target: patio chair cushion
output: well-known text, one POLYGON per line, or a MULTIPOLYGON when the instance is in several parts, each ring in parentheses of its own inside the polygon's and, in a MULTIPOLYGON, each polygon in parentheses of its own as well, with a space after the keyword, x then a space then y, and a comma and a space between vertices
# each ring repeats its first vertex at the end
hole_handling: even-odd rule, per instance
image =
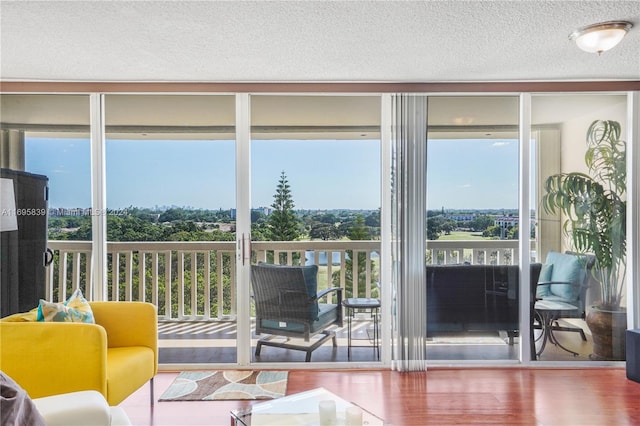
MULTIPOLYGON (((324 328, 328 324, 335 322, 338 314, 338 305, 334 304, 324 304, 322 303, 318 305, 319 307, 319 312, 318 319, 311 323, 310 328, 310 332, 313 333, 324 328)), ((270 320, 262 320, 261 323, 262 327, 271 329, 291 332, 304 333, 305 329, 305 324, 290 322, 286 323, 270 320)))
MULTIPOLYGON (((260 266, 279 268, 297 269, 301 269, 303 273, 306 288, 309 298, 315 299, 317 294, 317 281, 318 267, 317 265, 299 266, 279 265, 262 262, 258 262, 260 266)), ((311 321, 317 321, 319 318, 319 309, 317 299, 309 309, 311 321)))
POLYGON ((572 254, 566 254, 551 251, 547 254, 546 263, 553 265, 551 275, 549 280, 550 284, 543 284, 545 280, 541 279, 537 291, 537 297, 541 297, 550 300, 549 297, 554 297, 554 299, 570 303, 578 300, 580 296, 580 286, 575 283, 580 284, 584 282, 586 272, 585 263, 580 257, 572 254))
POLYGON ((553 268, 553 264, 543 264, 540 271, 539 280, 541 282, 546 282, 551 281, 552 274, 553 268))

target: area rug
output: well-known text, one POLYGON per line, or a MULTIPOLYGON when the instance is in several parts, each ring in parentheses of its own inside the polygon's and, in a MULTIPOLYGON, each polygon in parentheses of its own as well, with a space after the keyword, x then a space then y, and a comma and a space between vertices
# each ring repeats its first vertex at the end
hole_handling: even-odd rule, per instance
POLYGON ((287 388, 288 376, 288 371, 256 371, 227 370, 223 371, 182 371, 160 398, 159 401, 191 401, 232 400, 262 400, 278 398, 284 396, 287 388))

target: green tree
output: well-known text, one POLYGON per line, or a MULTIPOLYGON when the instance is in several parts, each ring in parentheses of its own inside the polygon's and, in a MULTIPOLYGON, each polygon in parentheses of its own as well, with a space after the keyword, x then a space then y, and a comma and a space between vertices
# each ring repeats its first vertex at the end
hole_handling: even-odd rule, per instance
POLYGON ((316 222, 319 222, 327 224, 335 225, 339 220, 334 214, 330 213, 320 213, 312 216, 312 220, 316 222))
POLYGON ((265 217, 265 215, 262 211, 253 209, 252 211, 251 209, 251 221, 252 225, 254 223, 263 221, 265 217))
POLYGON ((177 221, 186 219, 186 214, 184 209, 178 208, 172 208, 165 211, 161 214, 159 218, 159 222, 166 222, 177 221))
POLYGON ((451 220, 447 220, 442 224, 441 229, 445 234, 446 235, 450 235, 452 231, 456 228, 456 222, 451 220))
POLYGON ((474 231, 483 231, 487 230, 491 226, 493 226, 495 221, 494 218, 488 215, 480 215, 475 218, 475 220, 471 222, 471 226, 474 231))
POLYGON ((442 232, 442 227, 445 222, 445 218, 442 216, 436 216, 432 217, 428 217, 426 223, 427 240, 437 240, 442 232))
POLYGON ((266 222, 262 221, 258 221, 260 222, 255 222, 251 224, 251 235, 252 241, 268 241, 268 230, 266 222))
POLYGON ((371 239, 370 233, 366 225, 365 226, 365 221, 364 217, 360 214, 356 214, 353 225, 350 227, 348 235, 347 235, 350 240, 367 240, 371 239))
POLYGON ((381 209, 379 209, 375 211, 370 213, 365 219, 365 224, 370 227, 378 227, 378 229, 381 225, 380 221, 381 209))
POLYGON ((329 224, 320 222, 314 222, 311 226, 309 234, 310 238, 319 239, 326 241, 336 239, 338 233, 336 228, 333 224, 329 224))
POLYGON ((273 210, 268 219, 268 236, 270 241, 293 241, 300 237, 299 229, 300 222, 293 210, 294 204, 289 183, 286 176, 286 174, 283 170, 274 195, 274 201, 271 206, 273 210))
POLYGON ((500 238, 502 229, 499 225, 492 225, 488 227, 482 233, 483 237, 498 238, 500 238))

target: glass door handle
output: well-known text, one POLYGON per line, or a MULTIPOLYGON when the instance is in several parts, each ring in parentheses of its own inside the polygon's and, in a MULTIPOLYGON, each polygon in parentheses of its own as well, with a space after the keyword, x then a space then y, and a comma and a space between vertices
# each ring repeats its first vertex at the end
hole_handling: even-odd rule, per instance
POLYGON ((242 262, 243 266, 245 264, 245 260, 249 260, 250 262, 251 254, 251 238, 249 234, 246 238, 244 233, 243 232, 241 239, 241 252, 242 262), (245 243, 245 238, 249 242, 245 243))
POLYGON ((54 258, 54 252, 49 248, 48 247, 44 253, 44 266, 46 267, 50 265, 53 262, 54 258))

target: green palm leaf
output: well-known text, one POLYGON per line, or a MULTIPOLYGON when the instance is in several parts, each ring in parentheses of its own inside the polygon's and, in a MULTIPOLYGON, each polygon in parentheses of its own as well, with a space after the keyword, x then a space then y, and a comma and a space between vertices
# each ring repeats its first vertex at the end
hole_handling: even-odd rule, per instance
POLYGON ((621 127, 618 122, 598 120, 592 123, 587 131, 585 161, 590 174, 577 172, 556 174, 548 177, 544 184, 545 194, 542 198, 542 205, 546 213, 563 215, 562 231, 568 237, 575 251, 582 253, 592 253, 596 258, 596 266, 594 270, 601 285, 601 301, 604 307, 618 308, 622 297, 622 286, 626 272, 626 143, 620 139, 621 127))

